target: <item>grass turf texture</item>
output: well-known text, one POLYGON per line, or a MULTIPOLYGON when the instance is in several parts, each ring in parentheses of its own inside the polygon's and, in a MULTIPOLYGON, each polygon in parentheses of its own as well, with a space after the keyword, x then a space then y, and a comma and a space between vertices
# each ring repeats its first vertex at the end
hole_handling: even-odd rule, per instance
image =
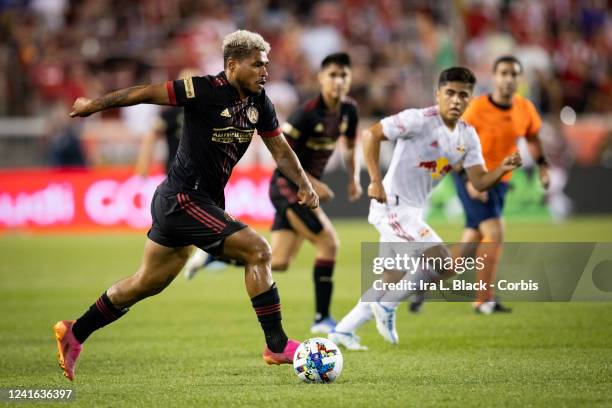
MULTIPOLYGON (((612 303, 515 303, 512 315, 481 316, 473 314, 468 303, 429 303, 421 315, 409 315, 403 305, 397 318, 401 345, 394 347, 383 342, 371 321, 359 331, 370 352, 344 352, 344 371, 336 383, 326 386, 301 384, 289 366, 267 367, 261 359, 263 337, 243 286, 242 271, 234 267, 218 273, 202 272, 188 283, 181 276, 160 295, 137 304, 123 319, 91 336, 78 363, 74 384, 63 378, 57 365, 51 327, 57 319, 77 318, 112 282, 136 270, 144 241, 143 234, 120 235, 42 236, 7 235, 0 237, 0 308, 3 317, 0 323, 0 387, 74 388, 77 400, 69 406, 290 406, 302 405, 368 407, 375 406, 612 406, 612 303)), ((307 243, 289 272, 275 275, 281 294, 285 329, 292 338, 307 339, 313 315, 312 265, 313 251, 307 243)), ((332 312, 339 319, 354 305, 359 293, 359 242, 378 240, 374 229, 361 220, 336 223, 342 244, 337 264, 332 312)), ((526 223, 509 223, 507 236, 508 241, 612 241, 612 218, 585 218, 562 225, 526 223)), ((445 240, 458 240, 461 226, 432 225, 445 240)))

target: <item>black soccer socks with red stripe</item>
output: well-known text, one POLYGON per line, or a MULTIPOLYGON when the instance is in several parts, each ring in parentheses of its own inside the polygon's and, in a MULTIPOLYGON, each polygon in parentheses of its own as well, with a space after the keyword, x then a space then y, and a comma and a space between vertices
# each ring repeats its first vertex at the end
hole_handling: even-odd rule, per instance
POLYGON ((256 296, 251 299, 252 305, 257 315, 259 321, 264 332, 267 346, 272 352, 279 353, 283 351, 286 346, 288 339, 282 327, 281 320, 281 307, 279 294, 275 282, 269 290, 256 296))
POLYGON ((329 310, 333 288, 333 282, 332 278, 335 262, 334 260, 329 260, 317 259, 314 266, 313 275, 315 291, 316 315, 315 320, 319 321, 330 316, 329 310))
POLYGON ((118 309, 112 304, 105 291, 99 299, 76 321, 72 328, 73 335, 81 344, 96 330, 109 324, 123 316, 128 310, 128 308, 118 309))

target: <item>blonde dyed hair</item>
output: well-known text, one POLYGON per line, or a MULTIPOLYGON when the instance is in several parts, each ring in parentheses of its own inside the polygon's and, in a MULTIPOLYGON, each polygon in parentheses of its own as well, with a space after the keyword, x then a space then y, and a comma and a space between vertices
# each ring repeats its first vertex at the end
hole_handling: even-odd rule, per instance
POLYGON ((227 35, 224 39, 222 45, 223 58, 225 68, 229 58, 241 60, 248 56, 253 50, 258 50, 268 54, 271 48, 269 43, 265 41, 263 37, 259 34, 245 30, 239 30, 227 35))

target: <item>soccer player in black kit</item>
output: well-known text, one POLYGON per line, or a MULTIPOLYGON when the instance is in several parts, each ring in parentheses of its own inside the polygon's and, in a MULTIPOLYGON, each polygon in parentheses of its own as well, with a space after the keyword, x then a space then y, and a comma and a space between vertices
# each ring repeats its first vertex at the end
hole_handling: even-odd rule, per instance
MULTIPOLYGON (((347 96, 351 81, 350 57, 345 53, 336 53, 324 57, 318 77, 320 88, 320 94, 305 103, 291 115, 283 126, 283 131, 289 143, 298 157, 321 201, 331 201, 335 195, 321 179, 325 167, 335 148, 340 137, 344 139, 346 148, 345 157, 349 175, 348 188, 348 195, 350 202, 356 200, 361 196, 362 190, 359 183, 355 152, 355 140, 358 121, 357 104, 347 96)), ((335 322, 330 315, 330 306, 332 291, 332 278, 337 250, 339 244, 337 234, 329 219, 321 208, 312 209, 299 205, 297 192, 300 188, 278 167, 273 174, 270 187, 270 197, 276 211, 272 229, 272 270, 279 271, 286 270, 299 249, 304 238, 310 241, 315 246, 316 252, 313 268, 316 313, 311 329, 311 333, 329 333, 335 326, 335 322)))
MULTIPOLYGON (((151 164, 154 154, 155 144, 158 139, 163 139, 167 148, 167 154, 165 164, 165 172, 168 172, 177 153, 180 139, 183 133, 184 119, 184 109, 181 107, 168 107, 163 110, 154 124, 152 130, 145 135, 142 141, 137 159, 135 173, 144 178, 148 176, 151 164)), ((210 255, 196 247, 184 268, 185 275, 187 279, 191 279, 194 273, 194 269, 200 268, 205 262, 207 255, 214 261, 214 258, 210 255)), ((188 68, 182 70, 179 74, 178 78, 182 79, 197 76, 197 70, 193 68, 188 68)), ((222 262, 218 262, 219 266, 223 266, 222 262)))
POLYGON ((57 322, 54 327, 58 348, 59 361, 66 377, 72 381, 76 361, 80 353, 82 344, 92 332, 122 317, 132 305, 145 298, 159 293, 176 277, 187 259, 190 245, 195 245, 213 254, 236 259, 245 263, 245 280, 246 288, 265 335, 264 360, 269 364, 290 364, 299 342, 288 339, 281 325, 281 311, 279 295, 270 270, 270 246, 259 234, 224 211, 224 187, 235 164, 245 152, 256 129, 284 174, 299 186, 297 201, 309 208, 318 207, 318 197, 294 153, 282 135, 273 106, 263 90, 267 77, 269 45, 259 34, 241 30, 225 36, 223 44, 224 71, 215 76, 193 77, 160 84, 137 86, 112 92, 94 100, 80 98, 75 101, 71 117, 88 116, 103 109, 146 103, 183 106, 185 110, 184 131, 175 160, 171 166, 168 177, 157 189, 151 204, 153 223, 148 235, 140 268, 136 273, 115 283, 76 321, 64 320, 57 322))

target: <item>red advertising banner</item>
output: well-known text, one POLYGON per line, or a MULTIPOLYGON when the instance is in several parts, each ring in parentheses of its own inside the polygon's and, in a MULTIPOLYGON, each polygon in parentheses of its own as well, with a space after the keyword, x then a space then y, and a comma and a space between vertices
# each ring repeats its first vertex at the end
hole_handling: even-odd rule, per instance
MULTIPOLYGON (((133 168, 126 166, 91 169, 36 169, 0 170, 0 232, 18 229, 41 231, 85 231, 109 229, 148 229, 151 223, 150 202, 156 187, 166 176, 158 173, 147 178, 134 175, 133 168)), ((274 211, 268 197, 268 189, 271 170, 263 167, 235 168, 226 189, 226 211, 246 223, 266 224, 272 221, 274 211)))

